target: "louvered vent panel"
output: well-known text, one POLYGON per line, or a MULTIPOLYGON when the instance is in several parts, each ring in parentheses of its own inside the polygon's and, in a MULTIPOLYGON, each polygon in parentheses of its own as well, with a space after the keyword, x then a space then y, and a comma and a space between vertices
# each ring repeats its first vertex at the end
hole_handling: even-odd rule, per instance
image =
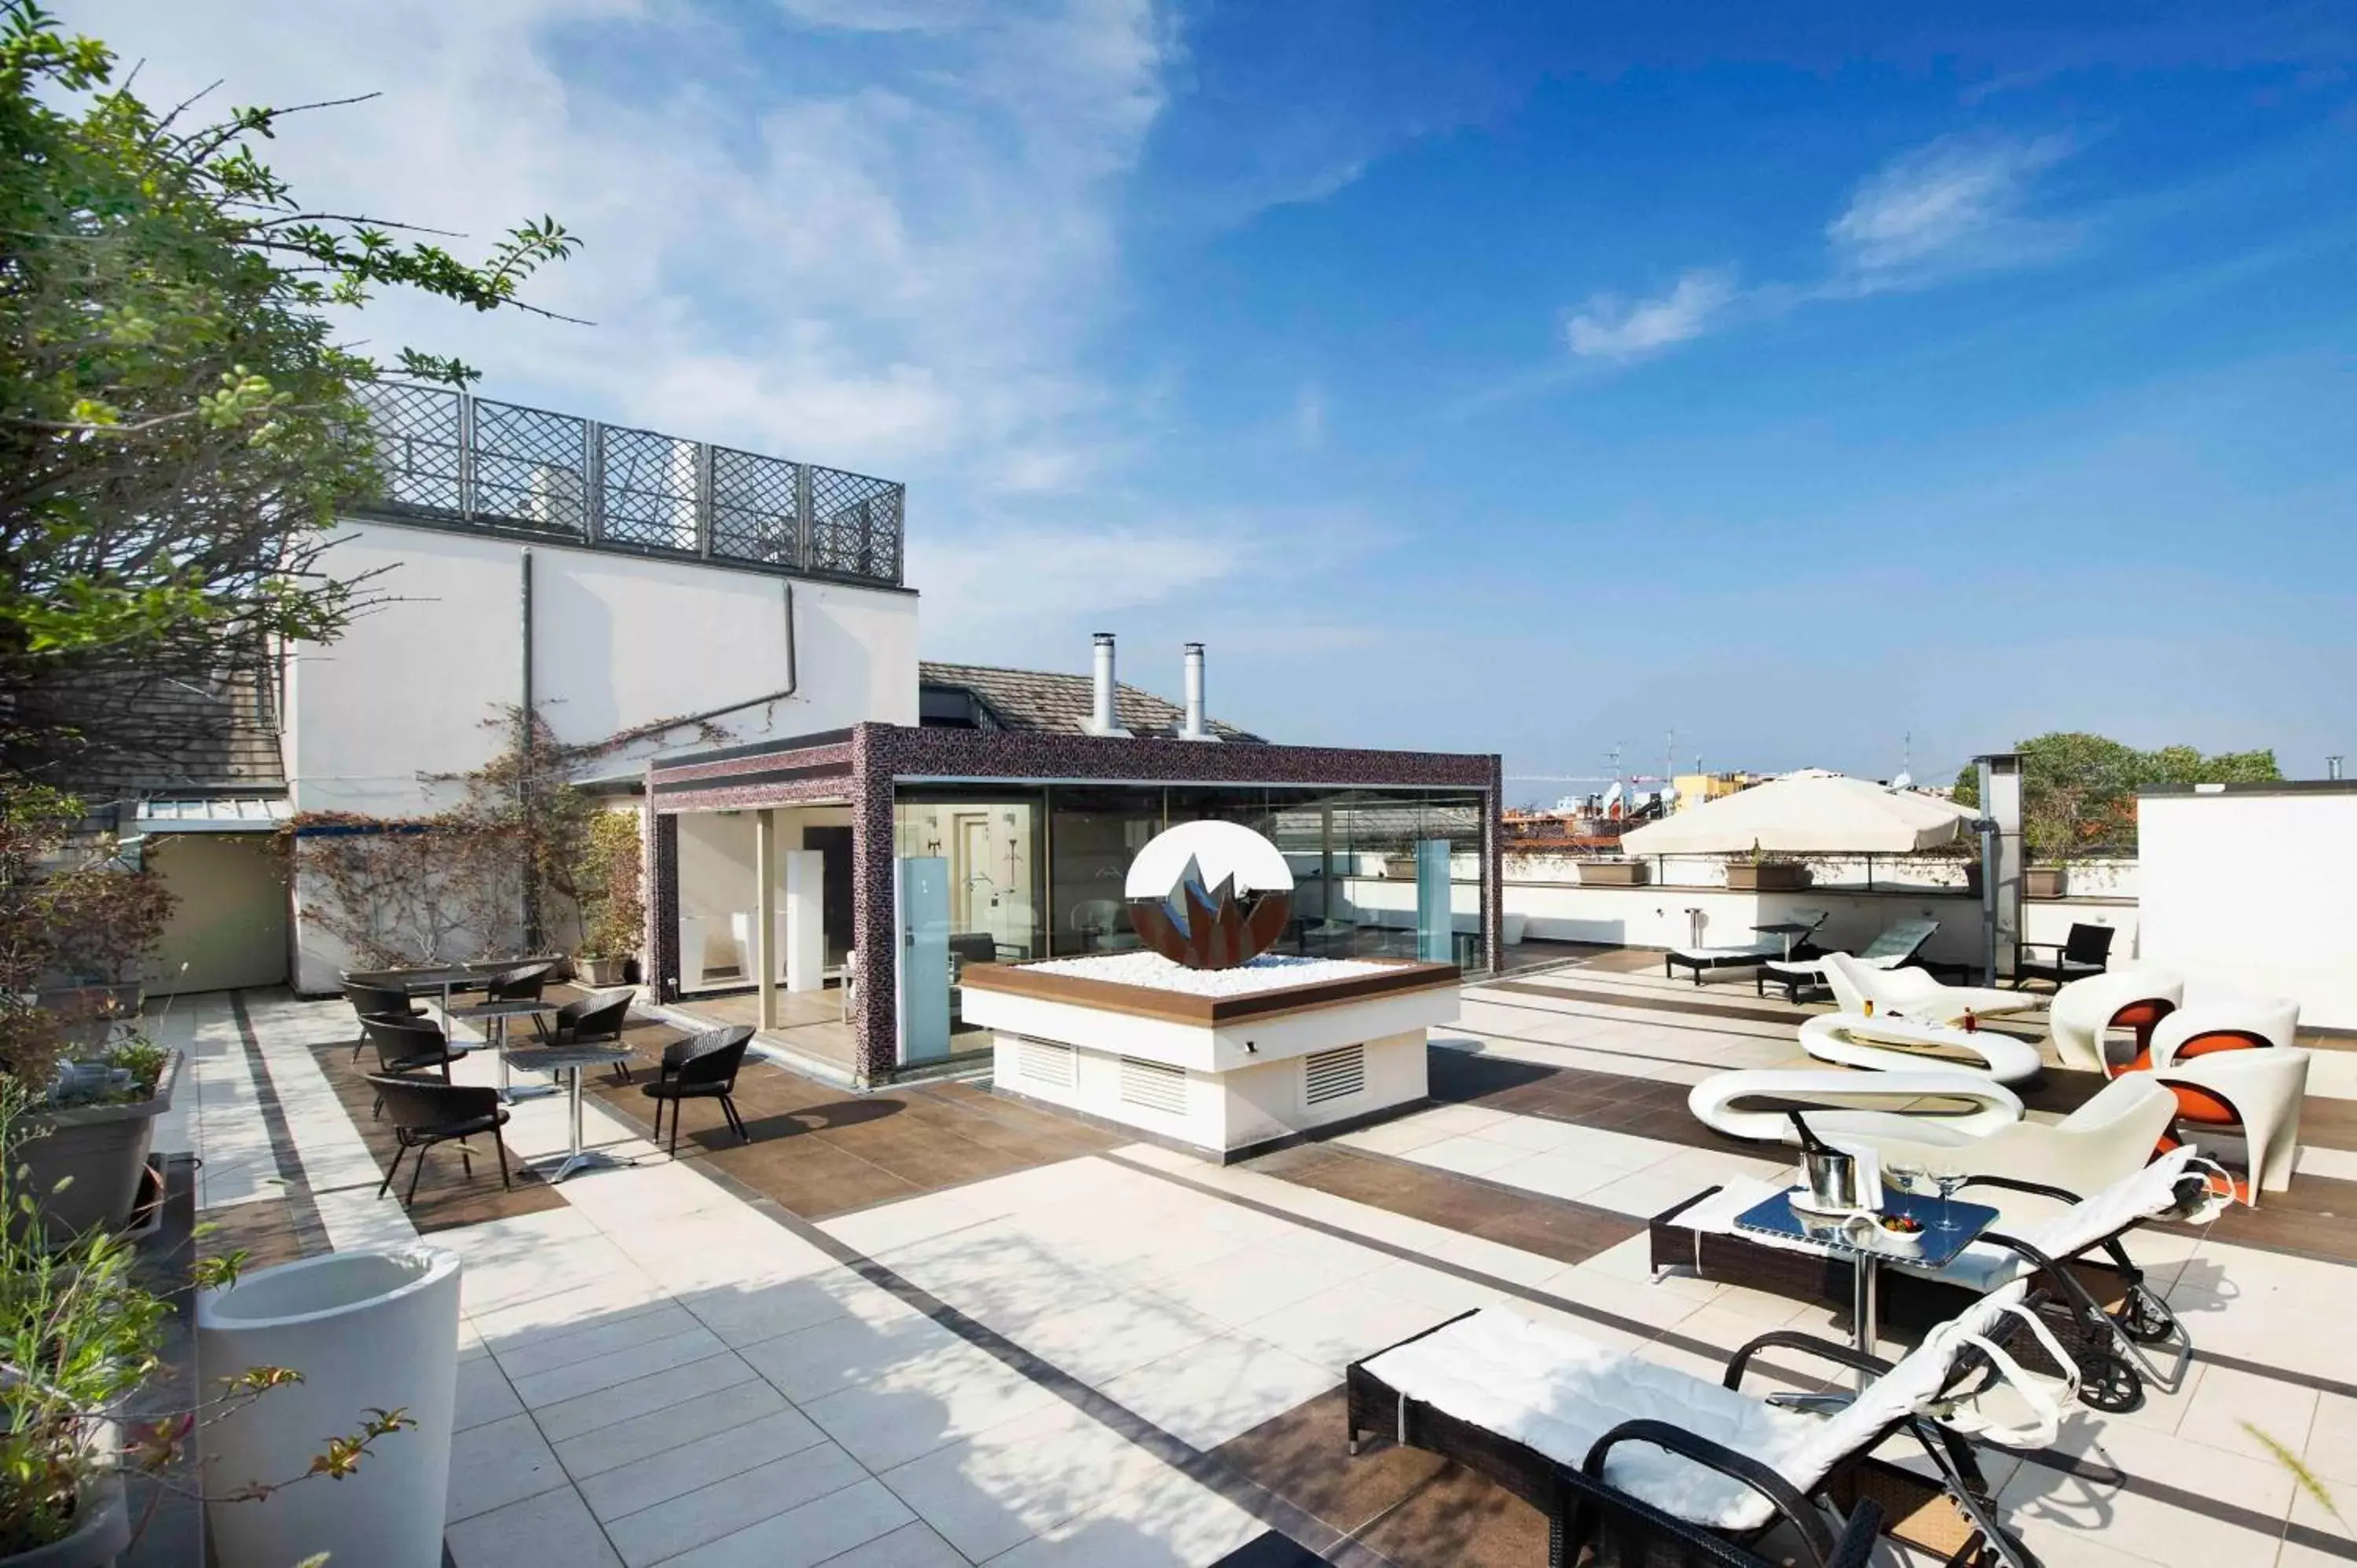
POLYGON ((1358 1093, 1366 1088, 1364 1045, 1353 1045, 1305 1057, 1305 1103, 1314 1106, 1358 1093))
POLYGON ((1122 1103, 1174 1114, 1184 1114, 1186 1108, 1187 1076, 1183 1069, 1125 1057, 1120 1059, 1119 1097, 1122 1103))
POLYGON ((1069 1090, 1075 1082, 1075 1051, 1071 1046, 1027 1040, 1019 1043, 1017 1053, 1017 1076, 1023 1079, 1069 1090))

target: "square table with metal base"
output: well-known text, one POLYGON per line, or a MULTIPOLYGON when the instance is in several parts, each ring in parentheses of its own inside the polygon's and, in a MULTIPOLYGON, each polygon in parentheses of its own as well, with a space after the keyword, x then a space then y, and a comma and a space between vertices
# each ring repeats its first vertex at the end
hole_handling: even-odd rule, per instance
POLYGON ((610 1066, 628 1059, 631 1052, 620 1047, 586 1045, 548 1047, 528 1047, 503 1054, 502 1069, 511 1063, 526 1070, 565 1077, 569 1100, 569 1145, 565 1155, 530 1163, 532 1168, 542 1172, 552 1184, 561 1182, 580 1169, 633 1165, 636 1162, 584 1147, 584 1074, 590 1069, 610 1066))
POLYGON ((558 1092, 554 1085, 511 1086, 509 1070, 508 1026, 510 1018, 555 1014, 559 1009, 556 1004, 522 1000, 479 1003, 449 1011, 447 1016, 485 1021, 499 1066, 498 1090, 503 1102, 544 1097, 558 1092))
MULTIPOLYGON (((1939 1230, 1943 1205, 1938 1197, 1885 1189, 1881 1212, 1906 1214, 1923 1225, 1920 1250, 1874 1244, 1860 1247, 1848 1240, 1839 1219, 1794 1209, 1791 1191, 1781 1192, 1738 1215, 1735 1227, 1848 1262, 1853 1269, 1853 1345, 1867 1355, 1878 1355, 1878 1286, 1881 1266, 1895 1261, 1932 1270, 1943 1269, 1998 1219, 1998 1210, 1985 1205, 1950 1200, 1945 1208, 1954 1230, 1939 1230)), ((1873 1375, 1859 1373, 1861 1388, 1873 1375)))
POLYGON ((1750 927, 1759 935, 1776 937, 1781 940, 1783 950, 1781 957, 1784 962, 1792 959, 1795 942, 1816 929, 1814 925, 1792 922, 1781 922, 1750 927))

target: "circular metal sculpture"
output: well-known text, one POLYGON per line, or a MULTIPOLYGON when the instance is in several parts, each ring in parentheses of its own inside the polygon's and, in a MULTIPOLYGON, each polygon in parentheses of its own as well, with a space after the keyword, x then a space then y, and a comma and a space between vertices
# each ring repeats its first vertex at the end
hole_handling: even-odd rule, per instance
POLYGON ((1131 865, 1125 883, 1131 925, 1149 949, 1176 962, 1196 970, 1239 967, 1269 949, 1283 933, 1290 918, 1293 878, 1281 853, 1264 836, 1237 823, 1205 820, 1172 827, 1147 843, 1131 865))

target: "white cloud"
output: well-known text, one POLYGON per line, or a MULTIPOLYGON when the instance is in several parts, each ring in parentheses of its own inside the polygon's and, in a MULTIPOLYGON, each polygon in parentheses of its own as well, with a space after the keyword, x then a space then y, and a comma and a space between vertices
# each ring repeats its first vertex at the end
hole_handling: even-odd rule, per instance
POLYGON ((1187 527, 1017 525, 969 538, 950 540, 912 533, 908 550, 910 579, 929 585, 925 604, 926 639, 929 648, 974 654, 997 647, 1032 649, 1046 646, 1038 631, 1139 607, 1180 602, 1247 569, 1256 553, 1246 540, 1235 534, 1202 532, 1187 527))
POLYGON ((2029 218, 2026 210, 2036 176, 2069 153, 2068 143, 2056 135, 2028 140, 1989 136, 1949 136, 1895 157, 1857 187, 1846 208, 1825 229, 1837 288, 1871 292, 2030 259, 2068 241, 2065 228, 2029 218))
POLYGON ((384 296, 360 321, 378 350, 407 342, 467 357, 486 371, 486 392, 909 479, 935 499, 1041 475, 1039 463, 993 464, 1005 450, 1082 442, 1114 412, 1083 352, 1118 282, 1117 190, 1162 108, 1171 42, 1148 0, 782 1, 768 15, 664 0, 510 0, 342 7, 329 27, 307 0, 190 7, 178 0, 121 0, 85 23, 145 67, 141 91, 160 101, 221 79, 218 102, 294 102, 382 89, 374 102, 289 121, 265 154, 309 200, 466 231, 478 248, 511 221, 552 212, 585 240, 583 252, 533 285, 534 301, 597 323, 587 329, 384 296))
POLYGON ((1566 338, 1573 352, 1581 357, 1623 360, 1635 359, 1696 337, 1708 330, 1715 317, 1737 296, 1733 269, 1690 269, 1664 294, 1651 299, 1626 301, 1610 295, 1597 295, 1566 323, 1566 338))
POLYGON ((1294 433, 1297 443, 1304 450, 1316 450, 1325 446, 1328 431, 1328 401, 1322 387, 1314 382, 1305 382, 1297 389, 1293 414, 1294 433))

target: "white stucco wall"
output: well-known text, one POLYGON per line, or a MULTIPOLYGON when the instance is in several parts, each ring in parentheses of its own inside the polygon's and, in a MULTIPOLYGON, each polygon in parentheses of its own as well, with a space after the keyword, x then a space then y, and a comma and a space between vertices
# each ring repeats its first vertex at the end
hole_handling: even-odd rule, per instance
MULTIPOLYGON (((339 576, 382 571, 370 586, 393 601, 359 618, 336 644, 297 646, 289 663, 285 751, 295 810, 409 814, 426 808, 430 793, 419 775, 462 772, 485 761, 499 741, 482 724, 520 699, 522 545, 514 541, 374 522, 348 523, 328 561, 339 576)), ((533 681, 542 715, 564 742, 588 743, 653 720, 758 697, 787 684, 782 580, 776 575, 533 542, 533 681)), ((794 581, 799 686, 795 697, 720 717, 733 743, 820 732, 866 721, 915 724, 917 708, 917 599, 910 594, 794 581)), ((675 731, 615 758, 691 745, 694 732, 675 731)))
POLYGON ((2357 1028, 2357 791, 2317 790, 2309 792, 2149 796, 2138 800, 2144 957, 2195 978, 2245 991, 2297 997, 2306 1026, 2357 1028))
MULTIPOLYGON (((511 540, 376 522, 349 522, 328 557, 329 570, 347 579, 375 572, 369 589, 391 601, 358 618, 335 644, 296 646, 288 660, 284 747, 294 810, 401 817, 422 815, 451 801, 457 788, 427 779, 479 768, 506 740, 484 724, 521 700, 522 543, 511 540)), ((534 698, 542 718, 564 743, 588 744, 650 722, 763 696, 788 684, 783 579, 773 575, 533 542, 534 698)), ((796 695, 718 717, 732 745, 834 730, 863 722, 917 722, 917 598, 910 594, 794 580, 796 695)), ((302 914, 312 890, 297 886, 297 987, 309 993, 332 990, 347 955, 302 914)), ((597 771, 697 742, 696 731, 673 730, 598 760, 597 771)), ((750 877, 750 818, 746 818, 744 864, 750 877)))

